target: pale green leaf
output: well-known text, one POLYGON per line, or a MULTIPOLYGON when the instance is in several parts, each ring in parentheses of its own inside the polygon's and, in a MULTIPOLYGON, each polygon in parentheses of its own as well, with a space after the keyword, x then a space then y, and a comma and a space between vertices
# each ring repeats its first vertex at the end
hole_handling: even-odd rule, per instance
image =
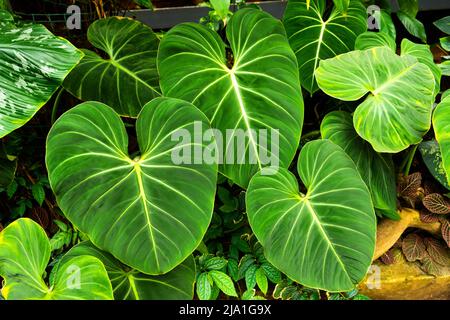
POLYGON ((147 26, 140 22, 128 18, 110 17, 110 18, 98 20, 91 24, 87 34, 89 42, 97 48, 106 53, 107 60, 91 50, 83 50, 85 56, 80 63, 69 75, 64 82, 64 87, 77 98, 86 101, 99 101, 108 105, 121 115, 126 116, 136 117, 144 105, 155 97, 159 96, 158 74, 156 68, 156 58, 159 41, 155 33, 147 26))
POLYGON ((297 57, 299 67, 300 81, 303 87, 312 94, 319 89, 317 85, 314 73, 321 60, 330 58, 346 52, 351 51, 354 47, 356 37, 367 29, 367 15, 365 9, 360 0, 351 0, 347 12, 343 13, 334 7, 329 17, 325 15, 326 4, 326 0, 313 0, 309 9, 307 8, 305 0, 290 0, 287 5, 283 20, 290 43, 297 57))
POLYGON ((411 145, 421 142, 423 135, 429 130, 431 123, 431 115, 435 92, 435 79, 429 68, 410 55, 400 57, 387 47, 379 47, 362 51, 355 51, 341 55, 335 58, 322 61, 316 72, 316 76, 320 87, 326 94, 344 101, 355 101, 367 96, 355 111, 353 122, 358 135, 370 142, 375 151, 380 152, 397 153, 407 148, 411 145))
POLYGON ((206 130, 210 126, 205 116, 191 104, 177 99, 167 98, 158 98, 145 105, 136 123, 137 138, 140 149, 140 155, 131 159, 128 153, 128 137, 123 123, 118 114, 106 105, 96 102, 84 103, 70 110, 60 117, 48 135, 46 162, 49 174, 49 180, 60 208, 68 219, 80 230, 88 235, 95 246, 112 254, 122 262, 146 274, 157 275, 166 273, 186 259, 199 245, 211 220, 213 207, 217 175, 217 163, 200 161, 204 154, 210 154, 214 140, 196 146, 196 151, 191 153, 195 141, 184 141, 194 136, 195 126, 200 125, 206 130), (184 133, 181 143, 172 133, 184 133), (179 159, 180 153, 186 154, 187 158, 179 159), (188 160, 184 163, 174 164, 180 160, 188 160))

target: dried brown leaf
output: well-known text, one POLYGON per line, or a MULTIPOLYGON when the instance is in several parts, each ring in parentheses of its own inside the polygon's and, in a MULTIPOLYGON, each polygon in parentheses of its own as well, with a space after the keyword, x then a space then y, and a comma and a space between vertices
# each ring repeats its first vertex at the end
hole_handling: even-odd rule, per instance
POLYGON ((402 250, 407 260, 411 262, 414 261, 419 260, 424 258, 426 254, 426 248, 422 238, 416 234, 410 234, 404 238, 402 244, 402 250))
POLYGON ((437 214, 449 214, 450 212, 450 202, 447 200, 441 195, 437 193, 432 193, 434 194, 427 195, 422 201, 424 206, 431 212, 437 214))

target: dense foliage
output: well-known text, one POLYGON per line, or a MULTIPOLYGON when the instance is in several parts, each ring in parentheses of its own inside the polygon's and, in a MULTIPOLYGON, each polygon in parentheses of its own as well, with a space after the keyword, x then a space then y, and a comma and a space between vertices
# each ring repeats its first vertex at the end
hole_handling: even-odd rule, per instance
MULTIPOLYGON (((437 274, 449 265, 450 161, 450 91, 445 92, 444 76, 450 76, 448 64, 449 36, 444 37, 430 51, 425 27, 417 18, 417 1, 399 0, 400 10, 394 15, 385 1, 289 0, 282 21, 252 5, 240 1, 235 12, 229 11, 230 1, 210 1, 211 13, 199 23, 183 23, 159 34, 140 22, 124 17, 107 17, 91 23, 81 50, 41 25, 25 23, 6 10, 0 10, 0 203, 0 270, 3 281, 1 294, 4 299, 190 299, 238 298, 243 299, 366 299, 357 292, 377 253, 377 221, 399 220, 402 207, 422 208, 421 219, 429 223, 439 221, 442 231, 438 236, 407 232, 401 246, 408 261, 419 261, 428 273, 437 274), (369 18, 367 7, 377 3, 382 9, 369 18), (421 174, 411 175, 412 167, 426 175, 430 186, 423 186, 421 174), (225 139, 240 132, 247 133, 235 143, 225 139), (372 17, 380 28, 371 28, 372 17)), ((437 21, 432 31, 450 34, 450 17, 437 21)), ((143 7, 151 7, 150 1, 136 1, 143 7)), ((382 261, 390 260, 389 252, 383 252, 382 261)))

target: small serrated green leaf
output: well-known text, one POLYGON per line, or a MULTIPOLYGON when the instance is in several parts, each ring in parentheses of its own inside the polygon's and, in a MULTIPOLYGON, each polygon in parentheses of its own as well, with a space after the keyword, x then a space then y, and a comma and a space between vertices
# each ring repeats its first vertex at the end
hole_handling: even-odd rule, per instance
POLYGON ((208 273, 210 275, 214 282, 222 292, 229 296, 237 297, 237 294, 232 279, 226 274, 220 271, 214 270, 213 270, 208 273))
POLYGON ((227 264, 227 260, 223 258, 219 257, 214 257, 205 262, 204 268, 208 270, 220 270, 224 268, 227 264))
POLYGON ((245 273, 245 280, 247 289, 252 289, 255 287, 256 283, 256 273, 258 269, 258 267, 254 264, 250 266, 249 267, 245 273))
POLYGON ((261 266, 259 269, 258 268, 255 275, 256 279, 256 282, 261 291, 266 295, 267 294, 268 286, 268 281, 264 270, 261 266))
POLYGON ((196 285, 196 291, 197 295, 200 300, 209 300, 211 296, 212 290, 211 285, 208 278, 208 273, 201 273, 198 277, 196 285))

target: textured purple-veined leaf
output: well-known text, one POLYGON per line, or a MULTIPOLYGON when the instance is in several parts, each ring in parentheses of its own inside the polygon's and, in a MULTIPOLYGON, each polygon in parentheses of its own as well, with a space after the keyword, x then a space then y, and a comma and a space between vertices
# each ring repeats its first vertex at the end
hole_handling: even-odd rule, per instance
POLYGON ((394 253, 390 250, 389 250, 380 257, 381 260, 384 264, 389 265, 394 264, 395 262, 395 258, 394 253))
POLYGON ((447 248, 439 241, 433 238, 425 238, 424 241, 425 247, 426 245, 426 250, 430 257, 437 263, 443 266, 447 266, 450 262, 447 248))
POLYGON ((450 213, 450 202, 447 200, 441 195, 437 193, 433 193, 424 197, 423 202, 422 200, 424 206, 431 212, 437 214, 446 214, 450 213))
POLYGON ((434 261, 430 255, 426 254, 424 258, 421 260, 422 264, 421 266, 422 270, 429 274, 436 276, 442 275, 443 267, 434 261))
POLYGON ((422 238, 416 234, 410 234, 406 237, 405 237, 402 243, 402 250, 407 260, 411 262, 413 261, 420 260, 424 258, 426 254, 426 248, 422 238))

